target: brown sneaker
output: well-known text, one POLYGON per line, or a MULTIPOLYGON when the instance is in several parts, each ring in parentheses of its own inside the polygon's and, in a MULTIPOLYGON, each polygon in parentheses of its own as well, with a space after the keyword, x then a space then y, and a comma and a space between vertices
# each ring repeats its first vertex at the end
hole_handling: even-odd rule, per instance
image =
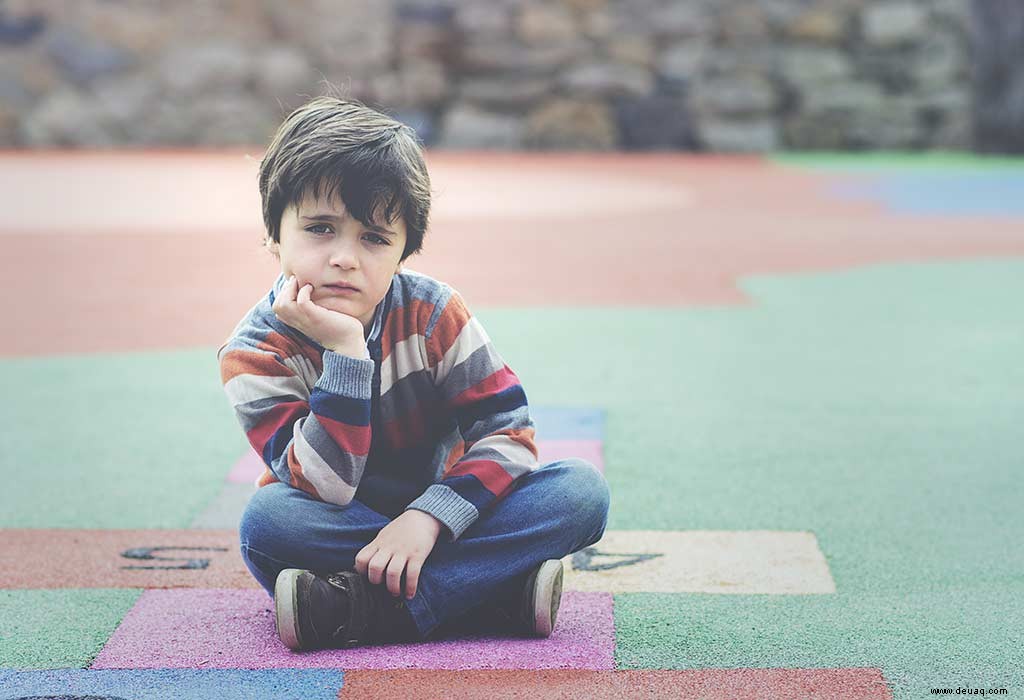
POLYGON ((524 632, 531 636, 546 638, 552 634, 555 625, 561 598, 563 578, 563 565, 561 559, 551 559, 545 561, 527 577, 522 594, 519 616, 524 632))

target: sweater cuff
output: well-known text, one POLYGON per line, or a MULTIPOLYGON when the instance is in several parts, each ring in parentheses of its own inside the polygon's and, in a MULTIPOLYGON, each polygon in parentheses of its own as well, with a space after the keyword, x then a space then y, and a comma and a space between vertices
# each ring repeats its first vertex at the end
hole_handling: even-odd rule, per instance
POLYGON ((370 400, 372 391, 372 379, 376 363, 371 359, 358 359, 326 349, 323 353, 323 371, 316 383, 317 387, 330 393, 357 399, 370 400))
POLYGON ((404 510, 415 509, 425 512, 436 518, 450 530, 452 534, 451 541, 455 541, 479 516, 479 512, 474 505, 459 495, 447 485, 439 484, 433 484, 425 490, 423 494, 409 504, 404 510))

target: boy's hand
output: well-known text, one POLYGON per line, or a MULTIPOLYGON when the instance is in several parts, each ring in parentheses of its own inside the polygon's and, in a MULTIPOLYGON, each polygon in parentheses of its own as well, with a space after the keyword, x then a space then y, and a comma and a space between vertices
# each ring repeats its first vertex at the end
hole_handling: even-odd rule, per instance
POLYGON ((422 565, 435 545, 443 526, 435 517, 422 511, 406 510, 377 533, 376 538, 363 548, 355 557, 355 567, 357 572, 368 577, 371 583, 380 584, 386 575, 387 588, 393 596, 402 596, 401 584, 402 572, 406 571, 406 597, 411 600, 415 595, 422 565))
POLYGON ((297 278, 293 274, 284 284, 272 307, 275 314, 280 320, 290 326, 299 330, 328 349, 361 358, 365 347, 364 330, 362 322, 352 316, 324 308, 311 301, 312 285, 308 284, 299 289, 297 278))

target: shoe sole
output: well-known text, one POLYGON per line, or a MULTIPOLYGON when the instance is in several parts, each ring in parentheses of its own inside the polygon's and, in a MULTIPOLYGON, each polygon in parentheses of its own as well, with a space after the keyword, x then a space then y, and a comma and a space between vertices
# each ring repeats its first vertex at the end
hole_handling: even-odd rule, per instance
POLYGON ((275 621, 278 635, 287 648, 299 651, 302 647, 298 629, 298 592, 296 582, 303 570, 297 569, 284 569, 279 574, 275 583, 275 621))
POLYGON ((539 568, 534 582, 533 599, 533 608, 534 612, 533 629, 536 636, 546 638, 552 634, 556 621, 561 598, 563 575, 563 567, 562 560, 546 560, 539 568))

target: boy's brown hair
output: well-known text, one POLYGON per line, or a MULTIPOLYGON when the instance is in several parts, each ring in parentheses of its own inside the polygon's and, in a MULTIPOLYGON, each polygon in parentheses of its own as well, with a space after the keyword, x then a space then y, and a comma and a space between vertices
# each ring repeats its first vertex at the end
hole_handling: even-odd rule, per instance
POLYGON ((401 261, 420 251, 428 223, 431 195, 429 178, 422 151, 422 143, 412 128, 355 100, 325 95, 312 99, 289 114, 280 125, 266 150, 259 169, 259 189, 262 201, 262 212, 268 241, 280 242, 281 213, 290 205, 297 205, 308 192, 314 197, 340 195, 348 212, 365 226, 386 225, 401 215, 406 225, 406 242, 401 261))

